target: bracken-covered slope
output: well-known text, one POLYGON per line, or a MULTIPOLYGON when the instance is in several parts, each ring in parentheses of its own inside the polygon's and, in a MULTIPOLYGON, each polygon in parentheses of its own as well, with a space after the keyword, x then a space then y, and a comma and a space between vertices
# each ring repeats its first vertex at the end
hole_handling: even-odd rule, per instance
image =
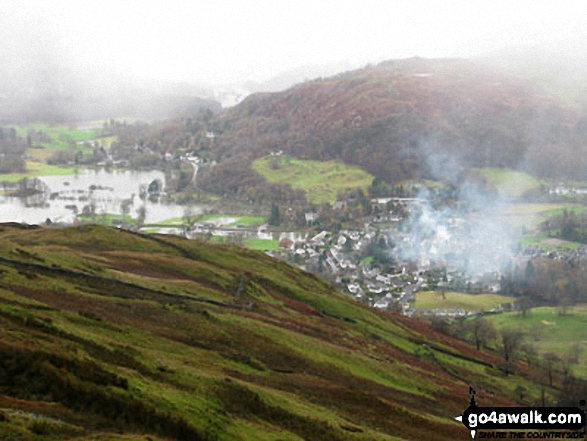
POLYGON ((467 407, 469 384, 475 386, 482 405, 513 405, 515 386, 524 385, 529 401, 538 398, 537 388, 520 376, 506 376, 496 367, 501 361, 495 353, 475 351, 472 347, 434 332, 428 325, 400 316, 368 309, 314 276, 258 252, 165 236, 146 236, 95 226, 54 229, 1 225, 0 236, 0 439, 21 440, 148 440, 365 440, 422 439, 451 440, 467 436, 465 428, 451 419, 467 407))
POLYGON ((586 149, 584 137, 586 127, 577 108, 543 91, 536 80, 513 76, 480 63, 462 59, 414 59, 392 61, 327 78, 303 83, 283 92, 252 95, 217 120, 225 127, 216 140, 215 153, 221 164, 202 176, 202 184, 213 190, 232 190, 230 173, 239 175, 239 180, 245 179, 240 161, 262 156, 278 149, 299 158, 326 160, 337 159, 363 168, 370 173, 391 182, 420 177, 442 179, 448 165, 458 163, 463 167, 518 167, 543 176, 582 176, 586 165, 580 156, 586 149), (556 150, 556 162, 551 160, 556 150))

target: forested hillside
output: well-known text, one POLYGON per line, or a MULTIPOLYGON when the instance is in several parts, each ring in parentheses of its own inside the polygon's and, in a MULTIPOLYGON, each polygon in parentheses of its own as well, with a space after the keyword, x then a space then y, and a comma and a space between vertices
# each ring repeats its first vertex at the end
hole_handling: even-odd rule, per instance
POLYGON ((284 92, 252 95, 216 119, 219 128, 213 154, 220 164, 203 175, 201 182, 205 188, 235 192, 239 181, 256 182, 249 166, 252 160, 279 150, 298 158, 323 160, 340 159, 349 164, 358 165, 370 173, 391 183, 410 178, 441 178, 467 167, 501 167, 518 168, 538 176, 580 178, 586 169, 587 145, 584 140, 587 132, 587 120, 577 107, 548 94, 535 81, 506 74, 480 63, 461 59, 414 59, 387 62, 331 77, 300 84, 284 92))

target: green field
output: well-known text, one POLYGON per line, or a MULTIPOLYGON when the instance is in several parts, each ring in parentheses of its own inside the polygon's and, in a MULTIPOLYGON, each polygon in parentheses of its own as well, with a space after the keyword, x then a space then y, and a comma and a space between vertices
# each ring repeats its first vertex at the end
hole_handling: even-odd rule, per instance
POLYGON ((140 230, 142 232, 140 233, 149 234, 158 234, 160 233, 160 229, 158 228, 144 228, 140 230))
POLYGON ((515 299, 512 297, 499 295, 497 294, 470 294, 448 291, 446 291, 443 298, 441 291, 423 291, 416 293, 414 307, 419 308, 428 308, 435 309, 442 308, 447 309, 460 308, 467 311, 478 310, 489 310, 495 308, 504 303, 510 303, 515 299))
POLYGON ((274 251, 278 250, 279 241, 277 240, 266 239, 252 238, 244 238, 243 241, 243 245, 247 248, 262 251, 274 251))
POLYGON ((73 139, 75 141, 82 141, 91 139, 96 136, 96 130, 80 130, 71 125, 66 125, 62 124, 52 125, 45 123, 32 123, 30 124, 13 126, 17 132, 17 135, 26 137, 29 130, 32 129, 36 131, 42 131, 48 134, 52 138, 58 138, 60 137, 73 139))
POLYGON ((229 218, 234 219, 222 225, 228 227, 233 227, 239 225, 247 226, 260 225, 264 224, 266 222, 266 218, 259 216, 249 216, 234 214, 208 214, 197 217, 197 222, 202 222, 209 221, 215 219, 229 218))
POLYGON ((500 195, 507 198, 517 199, 521 197, 526 191, 539 188, 540 187, 540 183, 537 179, 526 173, 503 168, 479 168, 474 170, 476 171, 486 178, 489 184, 495 187, 500 195))
MULTIPOLYGON (((583 349, 580 360, 580 365, 587 366, 587 303, 570 308, 566 315, 561 315, 558 307, 538 307, 530 309, 524 318, 517 312, 508 312, 489 317, 497 329, 510 328, 516 328, 526 333, 528 338, 532 340, 539 352, 552 352, 562 357, 566 355, 574 344, 578 344, 583 349)), ((582 376, 587 377, 587 369, 581 369, 582 376)))
POLYGON ((521 247, 534 246, 538 247, 547 252, 558 250, 576 250, 583 243, 570 241, 549 237, 546 232, 542 232, 533 235, 521 237, 519 241, 521 247))
MULTIPOLYGON (((91 140, 96 137, 97 132, 93 130, 81 130, 69 125, 51 125, 43 123, 34 123, 23 126, 14 126, 18 136, 26 137, 29 130, 42 131, 46 133, 51 140, 50 142, 33 143, 38 144, 50 150, 69 150, 68 140, 76 142, 91 140)), ((84 151, 84 153, 89 153, 90 151, 79 146, 78 149, 84 151)))
MULTIPOLYGON (((270 239, 250 238, 242 238, 242 246, 249 249, 261 251, 275 251, 279 249, 279 241, 270 239)), ((231 243, 230 242, 227 236, 214 235, 210 238, 212 243, 221 244, 231 243)))
POLYGON ((18 173, 0 174, 0 182, 17 182, 25 178, 30 178, 42 176, 59 175, 72 175, 76 173, 76 169, 71 167, 61 167, 59 166, 27 161, 27 165, 26 165, 28 172, 24 173, 18 173))
POLYGON ((269 156, 253 161, 253 169, 260 173, 270 182, 288 184, 294 189, 299 189, 305 191, 307 200, 312 203, 336 202, 337 193, 341 190, 350 189, 359 187, 366 190, 372 183, 374 177, 358 167, 349 166, 337 161, 322 161, 302 160, 286 157, 274 157, 269 156), (273 162, 277 164, 277 168, 272 167, 273 162))

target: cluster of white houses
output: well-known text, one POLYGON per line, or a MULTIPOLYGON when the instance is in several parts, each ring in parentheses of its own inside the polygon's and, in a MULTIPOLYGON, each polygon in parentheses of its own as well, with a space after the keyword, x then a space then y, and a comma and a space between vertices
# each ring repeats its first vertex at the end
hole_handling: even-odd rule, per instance
POLYGON ((500 274, 495 272, 477 276, 469 276, 455 268, 443 267, 441 271, 431 271, 430 262, 421 267, 418 262, 397 262, 393 265, 379 265, 365 258, 365 252, 368 247, 377 237, 377 233, 368 226, 361 230, 343 230, 336 234, 325 231, 310 236, 284 239, 280 241, 280 251, 269 254, 292 261, 304 269, 325 275, 358 300, 376 308, 391 310, 408 315, 424 315, 433 314, 459 318, 467 313, 463 310, 418 310, 413 307, 416 291, 432 288, 450 290, 465 288, 473 292, 499 292, 500 288, 499 280, 500 274))

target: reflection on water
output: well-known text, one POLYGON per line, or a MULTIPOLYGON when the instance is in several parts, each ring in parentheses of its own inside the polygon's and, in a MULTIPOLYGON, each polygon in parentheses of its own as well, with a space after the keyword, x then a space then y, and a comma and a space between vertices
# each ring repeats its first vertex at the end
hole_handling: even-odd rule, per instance
MULTIPOLYGON (((186 207, 157 201, 141 200, 139 194, 141 185, 146 186, 157 179, 165 183, 164 173, 160 171, 109 171, 101 170, 81 170, 77 175, 38 177, 48 186, 48 192, 24 198, 0 196, 0 222, 23 222, 31 224, 43 223, 48 217, 54 222, 73 223, 77 213, 81 213, 84 206, 94 205, 97 216, 104 213, 122 214, 122 201, 130 198, 129 213, 132 217, 137 217, 136 211, 144 204, 146 209, 146 223, 154 223, 163 220, 182 216, 186 207)), ((196 213, 202 212, 200 207, 192 207, 196 213)))

